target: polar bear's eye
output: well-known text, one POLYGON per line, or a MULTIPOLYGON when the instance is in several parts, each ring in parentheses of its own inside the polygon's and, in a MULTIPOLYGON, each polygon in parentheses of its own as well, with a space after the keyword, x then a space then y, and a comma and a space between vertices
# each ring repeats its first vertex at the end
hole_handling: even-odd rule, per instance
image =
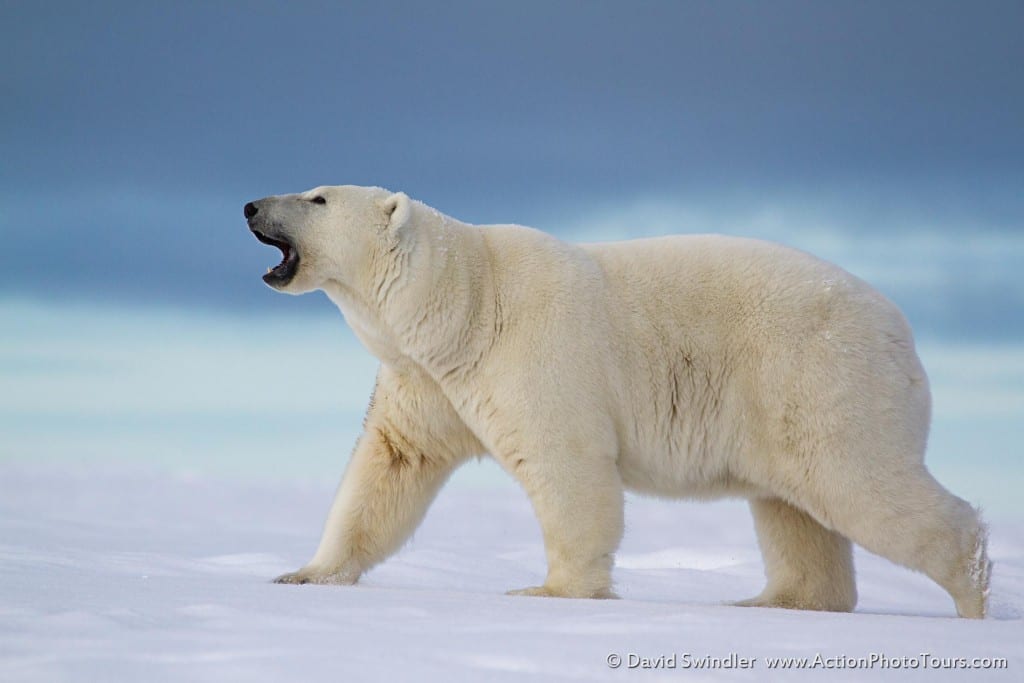
POLYGON ((326 204, 326 199, 322 196, 317 196, 313 197, 310 201, 314 203, 321 204, 321 205, 326 204))

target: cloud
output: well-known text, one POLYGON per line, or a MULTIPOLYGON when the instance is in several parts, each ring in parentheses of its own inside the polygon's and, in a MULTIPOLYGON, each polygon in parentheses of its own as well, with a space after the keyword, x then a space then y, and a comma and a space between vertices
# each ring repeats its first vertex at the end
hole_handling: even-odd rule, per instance
MULTIPOLYGON (((904 308, 919 335, 951 339, 1003 341, 1024 338, 1024 282, 1020 277, 1018 264, 1024 262, 1024 219, 972 216, 970 211, 945 212, 839 194, 810 201, 806 195, 716 194, 697 197, 665 193, 584 203, 569 195, 543 211, 532 206, 540 227, 572 241, 600 241, 679 233, 712 232, 750 236, 784 243, 832 261, 874 285, 904 308)), ((100 192, 69 192, 60 203, 47 203, 44 195, 29 194, 12 201, 0 221, 12 257, 0 272, 0 293, 48 299, 190 307, 282 314, 312 313, 330 308, 320 296, 286 300, 271 293, 258 279, 275 255, 250 237, 240 213, 242 198, 210 192, 175 195, 126 184, 100 192)), ((494 209, 489 212, 497 222, 515 221, 519 211, 494 209)), ((457 205, 438 208, 465 219, 457 205)))

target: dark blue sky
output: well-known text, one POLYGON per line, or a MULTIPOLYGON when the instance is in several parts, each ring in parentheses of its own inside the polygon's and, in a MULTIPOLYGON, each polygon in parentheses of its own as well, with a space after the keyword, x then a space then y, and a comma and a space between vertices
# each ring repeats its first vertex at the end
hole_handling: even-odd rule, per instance
MULTIPOLYGON (((531 223, 555 232, 589 206, 616 206, 647 196, 712 210, 733 203, 841 207, 836 220, 855 232, 933 227, 937 235, 1024 237, 1024 4, 1017 2, 516 2, 501 3, 205 2, 7 2, 0 6, 0 228, 7 258, 0 274, 0 294, 145 302, 255 310, 309 308, 263 290, 257 277, 273 255, 246 236, 239 209, 248 198, 333 183, 377 184, 400 189, 466 221, 531 223)), ((1024 334, 1020 322, 1004 322, 1006 308, 1024 304, 1021 289, 990 283, 921 323, 943 333, 984 330, 996 336, 1024 334), (983 321, 970 318, 981 300, 992 309, 983 321)))

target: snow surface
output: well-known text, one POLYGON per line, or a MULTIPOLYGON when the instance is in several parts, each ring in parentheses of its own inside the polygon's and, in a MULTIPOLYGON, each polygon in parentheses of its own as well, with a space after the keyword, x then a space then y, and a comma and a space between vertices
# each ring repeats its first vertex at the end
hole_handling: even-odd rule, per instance
POLYGON ((0 681, 160 681, 435 680, 452 681, 661 679, 666 680, 1020 680, 1024 669, 1024 523, 992 521, 991 553, 995 563, 990 620, 956 620, 949 596, 925 578, 863 552, 857 556, 860 601, 856 614, 828 614, 725 606, 724 601, 751 596, 762 588, 762 568, 748 513, 742 503, 679 503, 630 498, 626 531, 615 574, 620 601, 583 601, 504 596, 504 590, 541 583, 545 566, 539 531, 525 497, 517 489, 452 487, 442 493, 412 543, 353 587, 274 585, 269 578, 300 566, 314 550, 335 482, 260 481, 115 466, 32 465, 7 462, 0 469, 0 681), (976 671, 907 669, 768 671, 766 656, 813 656, 823 656, 950 657, 1007 657, 1009 669, 976 671), (629 670, 629 653, 651 658, 684 654, 756 658, 752 670, 629 670), (606 665, 611 653, 624 658, 620 670, 606 665))

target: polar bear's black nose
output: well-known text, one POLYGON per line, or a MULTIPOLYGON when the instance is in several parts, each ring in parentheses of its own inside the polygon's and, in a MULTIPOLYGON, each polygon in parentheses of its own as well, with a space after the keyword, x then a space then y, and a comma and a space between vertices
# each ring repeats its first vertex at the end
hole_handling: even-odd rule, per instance
POLYGON ((248 202, 250 203, 245 204, 243 211, 246 219, 250 219, 258 213, 258 209, 253 202, 248 202))

